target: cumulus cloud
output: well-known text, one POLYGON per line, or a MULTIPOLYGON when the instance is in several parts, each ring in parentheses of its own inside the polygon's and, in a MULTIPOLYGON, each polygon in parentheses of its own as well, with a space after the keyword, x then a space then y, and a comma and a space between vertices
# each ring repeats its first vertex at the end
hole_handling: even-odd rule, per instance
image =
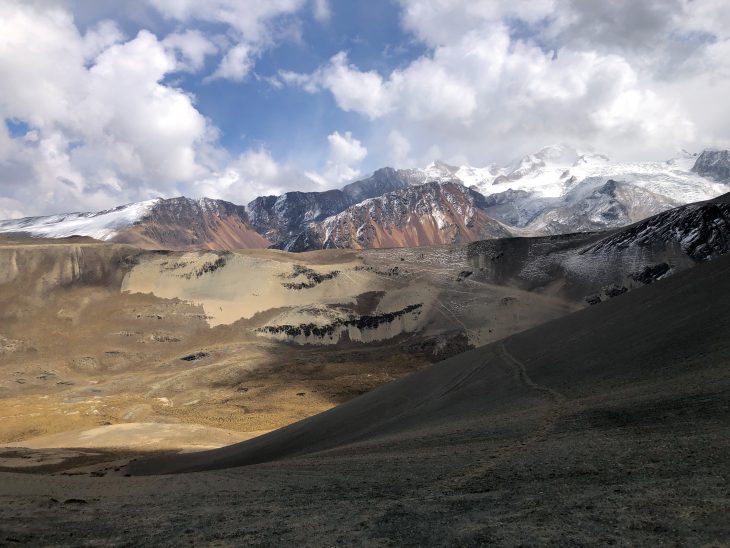
POLYGON ((215 138, 215 131, 196 109, 190 96, 181 90, 163 83, 165 77, 177 69, 178 63, 171 51, 151 33, 143 31, 125 43, 113 27, 111 37, 102 38, 98 26, 81 36, 69 14, 60 8, 40 10, 20 3, 8 2, 0 7, 0 118, 18 120, 31 128, 26 135, 9 139, 4 135, 2 148, 14 147, 13 162, 0 164, 0 174, 5 194, 28 207, 39 202, 53 209, 77 209, 81 203, 89 207, 112 206, 123 200, 146 198, 151 194, 173 192, 176 182, 195 179, 207 171, 199 160, 198 147, 215 138), (22 174, 23 184, 12 183, 22 174), (147 188, 149 181, 154 181, 156 189, 147 188))
POLYGON ((333 95, 339 107, 345 111, 355 111, 366 115, 371 119, 377 119, 391 110, 392 94, 388 86, 376 71, 361 71, 349 63, 346 52, 340 52, 332 58, 328 64, 322 67, 312 74, 301 74, 284 70, 280 74, 281 79, 287 83, 301 86, 306 92, 315 93, 323 89, 329 90, 333 95))
POLYGON ((184 22, 198 20, 229 25, 247 42, 265 42, 271 37, 271 24, 274 19, 282 15, 294 13, 304 5, 305 0, 276 0, 258 1, 222 0, 208 0, 204 2, 197 0, 150 0, 151 4, 166 17, 184 22))
POLYGON ((211 173, 205 177, 185 185, 185 194, 223 199, 237 203, 246 203, 258 196, 277 195, 296 190, 323 190, 337 187, 362 175, 358 165, 367 157, 367 148, 348 131, 342 133, 335 131, 327 137, 327 159, 322 169, 318 171, 303 172, 295 166, 280 163, 275 160, 267 149, 263 147, 245 151, 234 158, 227 158, 219 164, 225 167, 211 173))
POLYGON ((367 148, 348 131, 342 134, 336 131, 327 137, 329 148, 329 157, 322 174, 322 178, 326 186, 334 186, 344 182, 349 182, 361 174, 358 166, 364 160, 367 155, 367 148))
MULTIPOLYGON (((277 36, 292 34, 284 17, 296 12, 305 5, 305 0, 273 0, 246 2, 238 0, 210 0, 203 2, 196 0, 148 0, 164 17, 185 23, 200 21, 225 25, 229 28, 233 37, 233 43, 225 53, 218 67, 209 79, 216 79, 220 78, 241 81, 245 78, 253 67, 256 57, 274 42, 277 36)), ((315 13, 321 15, 327 13, 328 5, 324 2, 317 2, 315 13)))
POLYGON ((386 139, 386 159, 389 165, 401 167, 415 167, 414 162, 410 157, 411 149, 410 143, 399 131, 394 129, 389 132, 386 139))
POLYGON ((211 75, 210 79, 222 78, 240 82, 246 77, 254 65, 253 52, 250 46, 242 42, 228 50, 219 65, 215 72, 211 75))
POLYGON ((587 0, 401 0, 403 26, 429 50, 406 66, 382 74, 357 68, 342 51, 311 74, 280 73, 282 81, 313 93, 327 90, 341 109, 358 113, 378 123, 380 136, 396 130, 418 160, 425 162, 435 149, 448 158, 464 157, 475 163, 502 161, 556 141, 597 148, 621 158, 664 158, 681 148, 728 143, 727 101, 721 98, 730 94, 727 28, 717 22, 729 18, 727 4, 717 0, 682 0, 635 2, 591 2, 587 0))
POLYGON ((88 30, 83 37, 83 46, 84 58, 88 60, 93 60, 97 55, 110 46, 124 40, 124 35, 115 22, 108 20, 103 20, 98 23, 88 30))
POLYGON ((299 190, 316 182, 294 167, 282 165, 274 160, 269 151, 265 147, 246 151, 226 163, 224 168, 186 186, 186 194, 197 196, 203 196, 231 201, 235 203, 246 203, 258 196, 269 195, 278 195, 291 190, 299 190))
MULTIPOLYGON (((264 147, 232 156, 218 144, 218 129, 196 109, 194 96, 175 86, 170 76, 182 71, 194 73, 203 70, 206 58, 219 52, 220 46, 197 29, 181 28, 160 39, 146 29, 126 38, 115 23, 103 20, 81 33, 62 3, 39 4, 10 1, 0 4, 0 140, 0 218, 78 210, 94 210, 158 196, 206 195, 243 203, 259 194, 291 190, 313 182, 299 170, 277 163, 264 147), (10 134, 6 121, 12 121, 16 133, 10 134)), ((210 12, 214 3, 160 1, 155 4, 169 16, 184 21, 195 17, 229 23, 237 28, 237 39, 262 41, 266 18, 301 4, 289 1, 263 3, 251 10, 243 10, 239 2, 218 2, 219 13, 210 12)), ((242 80, 249 73, 254 53, 244 41, 227 48, 214 77, 242 80)))
POLYGON ((188 29, 183 32, 176 33, 172 33, 166 36, 162 42, 165 46, 172 49, 177 57, 178 61, 178 70, 193 72, 198 72, 203 68, 206 57, 214 54, 218 52, 218 47, 198 30, 192 30, 188 29))

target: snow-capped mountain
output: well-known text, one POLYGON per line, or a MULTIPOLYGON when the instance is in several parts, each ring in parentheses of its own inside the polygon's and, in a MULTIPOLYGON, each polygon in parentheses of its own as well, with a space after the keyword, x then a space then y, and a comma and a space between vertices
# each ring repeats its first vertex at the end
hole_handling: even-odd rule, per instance
MULTIPOLYGON (((564 145, 548 147, 503 166, 492 165, 487 167, 455 166, 436 161, 423 169, 392 170, 400 184, 407 183, 413 188, 436 183, 469 189, 476 208, 519 235, 543 235, 597 231, 625 226, 683 204, 706 200, 727 192, 726 185, 698 174, 695 167, 707 154, 695 155, 685 152, 666 162, 617 163, 602 154, 580 152, 564 145)), ((404 195, 402 190, 397 200, 401 214, 394 216, 392 212, 374 206, 372 200, 354 205, 332 216, 310 221, 304 230, 277 244, 278 248, 300 251, 328 246, 372 247, 415 244, 406 242, 401 234, 393 238, 382 236, 376 227, 394 226, 396 216, 399 233, 404 229, 403 215, 414 223, 413 233, 422 225, 423 216, 413 214, 411 201, 399 198, 404 195)), ((443 233, 441 238, 423 237, 421 241, 453 242, 443 233)), ((457 239, 466 242, 473 233, 462 230, 457 239)), ((438 223, 438 208, 432 208, 431 223, 438 223)), ((711 165, 723 166, 721 158, 711 165)))
POLYGON ((280 196, 258 197, 245 207, 219 200, 178 198, 170 200, 155 199, 96 213, 75 213, 0 222, 0 232, 25 232, 38 237, 90 236, 98 239, 127 242, 146 247, 165 247, 174 249, 267 247, 301 251, 325 247, 369 247, 419 245, 468 241, 509 235, 541 235, 597 231, 625 226, 681 205, 710 199, 727 192, 730 181, 730 151, 707 150, 698 155, 684 152, 665 162, 615 163, 604 155, 584 152, 562 145, 554 145, 501 166, 455 166, 436 161, 422 169, 381 168, 368 177, 338 189, 321 192, 289 192, 280 196))
POLYGON ((169 199, 156 199, 130 204, 105 211, 90 213, 75 213, 42 217, 34 217, 0 222, 0 233, 26 233, 35 237, 61 238, 74 235, 91 237, 101 240, 128 243, 144 248, 161 249, 211 249, 266 248, 271 243, 250 227, 245 208, 225 201, 205 198, 197 200, 180 197, 169 199))
POLYGON ((363 249, 389 247, 408 247, 439 244, 461 243, 490 238, 508 237, 512 235, 508 228, 488 216, 484 210, 484 196, 455 181, 433 182, 415 185, 360 202, 318 223, 313 223, 302 233, 279 248, 294 251, 321 248, 346 248, 363 249))
POLYGON ((421 171, 439 180, 455 179, 485 195, 489 204, 486 209, 490 215, 508 225, 523 229, 532 234, 551 234, 574 231, 597 230, 625 225, 683 204, 710 199, 727 191, 726 185, 705 176, 711 170, 717 180, 722 177, 725 163, 721 152, 705 152, 699 156, 685 152, 665 162, 643 162, 625 163, 613 162, 605 155, 581 152, 563 145, 555 145, 519 159, 507 165, 476 168, 469 166, 456 167, 437 162, 421 171))
POLYGON ((100 240, 110 240, 122 230, 129 228, 144 218, 161 199, 160 198, 121 206, 111 209, 98 212, 72 213, 39 217, 28 217, 15 220, 0 221, 0 233, 28 233, 36 237, 59 238, 74 236, 87 236, 100 240))

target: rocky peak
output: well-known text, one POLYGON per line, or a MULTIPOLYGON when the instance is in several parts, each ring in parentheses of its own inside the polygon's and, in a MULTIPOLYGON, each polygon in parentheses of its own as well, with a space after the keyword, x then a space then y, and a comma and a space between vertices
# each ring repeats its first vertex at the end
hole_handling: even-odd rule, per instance
POLYGON ((502 237, 512 235, 504 226, 490 218, 481 208, 486 200, 483 195, 455 181, 433 182, 412 186, 360 202, 335 215, 312 225, 279 248, 299 251, 322 248, 351 248, 360 249, 386 247, 416 246, 468 242, 484 238, 502 237))
POLYGON ((140 220, 145 220, 150 218, 167 222, 172 220, 176 222, 208 215, 225 216, 234 215, 247 223, 248 218, 245 207, 234 204, 223 200, 207 198, 195 199, 184 197, 176 197, 169 199, 159 199, 140 220))
POLYGON ((280 196, 267 196, 257 198, 247 205, 252 226, 258 231, 280 247, 285 246, 288 241, 305 231, 309 223, 321 221, 363 200, 406 187, 410 184, 402 171, 387 167, 378 170, 368 177, 347 185, 342 190, 338 189, 319 192, 288 192, 280 196))
POLYGON ((692 171, 702 176, 714 179, 723 182, 730 182, 730 150, 712 150, 708 149, 703 151, 695 161, 692 171))

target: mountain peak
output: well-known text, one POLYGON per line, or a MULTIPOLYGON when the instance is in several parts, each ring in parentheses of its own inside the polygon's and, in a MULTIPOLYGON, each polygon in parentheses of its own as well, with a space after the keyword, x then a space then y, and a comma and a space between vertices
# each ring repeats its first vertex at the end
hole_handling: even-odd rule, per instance
POLYGON ((544 147, 532 155, 537 158, 546 162, 560 164, 571 165, 578 159, 581 154, 576 149, 564 144, 554 144, 549 146, 544 147))

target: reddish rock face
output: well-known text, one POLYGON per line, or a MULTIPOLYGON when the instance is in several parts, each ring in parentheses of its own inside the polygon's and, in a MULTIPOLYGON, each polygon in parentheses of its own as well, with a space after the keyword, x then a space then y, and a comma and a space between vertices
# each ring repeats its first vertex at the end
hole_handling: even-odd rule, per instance
POLYGON ((119 232, 112 241, 132 244, 142 248, 183 250, 188 249, 217 249, 221 250, 240 249, 256 249, 267 248, 271 243, 249 226, 245 207, 219 200, 203 199, 174 198, 169 200, 161 200, 136 224, 119 232))
POLYGON ((433 182, 410 187, 359 203, 336 215, 310 226, 305 240, 308 247, 365 249, 391 247, 405 247, 474 242, 478 240, 511 236, 509 229, 486 214, 480 207, 481 195, 456 182, 433 182))

